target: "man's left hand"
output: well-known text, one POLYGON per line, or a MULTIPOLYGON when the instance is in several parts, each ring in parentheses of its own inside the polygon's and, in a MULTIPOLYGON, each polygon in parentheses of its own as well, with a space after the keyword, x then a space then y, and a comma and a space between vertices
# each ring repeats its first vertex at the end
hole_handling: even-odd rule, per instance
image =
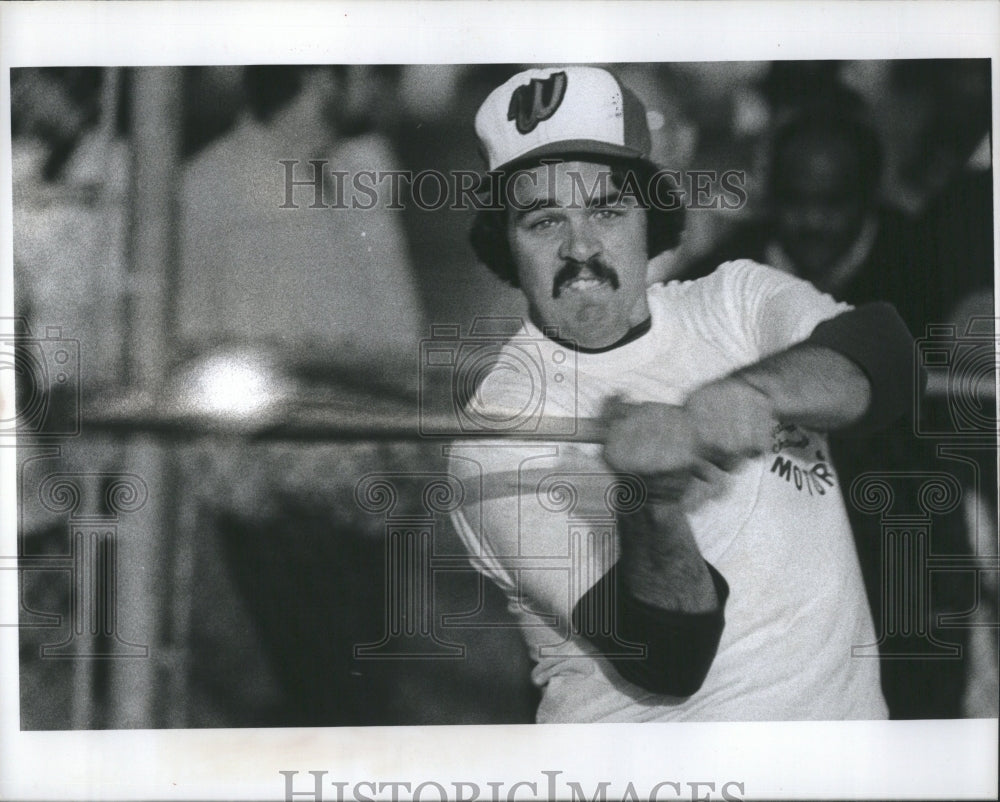
POLYGON ((777 423, 766 395, 738 377, 730 377, 704 386, 693 392, 683 406, 649 403, 632 404, 614 398, 606 407, 607 428, 604 453, 606 461, 615 470, 671 479, 671 484, 679 488, 688 480, 696 478, 707 481, 720 470, 732 471, 744 460, 765 452, 771 447, 772 431, 777 423))

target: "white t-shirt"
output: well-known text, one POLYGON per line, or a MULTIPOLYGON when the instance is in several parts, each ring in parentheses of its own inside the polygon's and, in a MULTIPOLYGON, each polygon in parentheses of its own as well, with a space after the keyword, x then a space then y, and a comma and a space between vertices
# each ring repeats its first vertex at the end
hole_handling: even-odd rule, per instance
MULTIPOLYGON (((654 694, 625 681, 587 640, 570 634, 570 613, 578 600, 617 559, 612 478, 596 445, 505 440, 464 442, 450 446, 450 471, 461 479, 467 494, 454 520, 475 565, 504 589, 536 665, 531 676, 542 692, 537 721, 578 723, 600 721, 874 719, 887 717, 876 659, 852 656, 852 647, 873 644, 875 637, 849 524, 824 436, 788 426, 775 434, 773 452, 749 461, 725 478, 725 486, 690 502, 686 511, 701 554, 724 575, 730 587, 725 626, 716 658, 700 690, 687 699, 654 694)), ((693 389, 806 339, 818 323, 849 309, 802 281, 749 261, 726 263, 706 279, 655 286, 648 291, 652 328, 640 338, 605 353, 588 354, 569 351, 527 323, 525 335, 505 344, 500 368, 487 375, 470 405, 497 421, 530 410, 549 416, 596 417, 607 397, 681 404, 693 389), (538 362, 531 381, 515 367, 538 362)), ((619 485, 617 503, 628 505, 628 490, 619 485)))

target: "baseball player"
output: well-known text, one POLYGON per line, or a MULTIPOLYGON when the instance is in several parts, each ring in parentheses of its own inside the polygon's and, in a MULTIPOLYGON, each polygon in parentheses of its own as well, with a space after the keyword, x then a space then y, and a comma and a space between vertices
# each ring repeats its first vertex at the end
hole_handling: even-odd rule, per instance
POLYGON ((649 161, 650 138, 644 106, 611 73, 586 66, 523 71, 492 92, 476 115, 475 128, 491 174, 492 206, 478 213, 471 240, 482 262, 525 294, 530 318, 506 346, 468 404, 479 420, 523 425, 525 409, 570 427, 577 416, 605 420, 603 446, 559 442, 469 441, 450 446, 450 470, 465 483, 465 502, 453 519, 475 565, 505 590, 535 664, 531 678, 541 688, 538 722, 705 720, 873 719, 887 716, 876 660, 852 659, 851 647, 876 641, 837 476, 829 461, 824 432, 876 428, 902 412, 909 383, 910 337, 890 306, 852 308, 779 271, 748 261, 728 262, 700 280, 647 286, 648 260, 678 243, 683 215, 658 184, 658 167, 649 161))

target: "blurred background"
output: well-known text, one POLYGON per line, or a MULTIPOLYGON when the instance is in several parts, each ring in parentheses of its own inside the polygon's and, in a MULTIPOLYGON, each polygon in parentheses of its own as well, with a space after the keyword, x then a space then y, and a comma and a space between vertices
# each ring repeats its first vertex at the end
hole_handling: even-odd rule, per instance
MULTIPOLYGON (((444 471, 440 442, 258 442, 227 430, 206 438, 89 428, 83 410, 100 399, 138 391, 150 403, 201 404, 239 420, 267 414, 275 401, 317 386, 409 398, 420 377, 420 343, 436 324, 454 324, 463 335, 481 316, 519 318, 525 311, 520 294, 477 264, 468 242, 472 210, 421 210, 404 182, 398 204, 383 193, 367 210, 316 205, 310 160, 323 162, 325 204, 337 197, 332 171, 481 171, 471 119, 490 90, 527 65, 322 67, 22 68, 11 70, 15 319, 0 329, 2 368, 15 370, 20 417, 4 412, 0 432, 18 441, 22 727, 26 729, 500 723, 531 722, 536 698, 528 680, 529 663, 499 592, 466 565, 446 513, 421 503, 428 473, 444 471), (387 577, 405 558, 434 563, 427 603, 386 598, 387 577), (390 509, 358 502, 359 479, 388 473, 399 499, 390 509)), ((966 360, 961 415, 945 374, 897 430, 864 440, 832 444, 843 487, 871 471, 952 476, 961 498, 929 510, 900 483, 895 506, 880 518, 848 502, 880 638, 867 655, 882 660, 884 686, 894 718, 997 716, 997 618, 993 212, 989 60, 608 64, 646 103, 657 162, 672 170, 739 171, 747 200, 737 208, 689 208, 682 247, 655 260, 652 280, 697 278, 729 258, 750 257, 797 274, 850 303, 891 300, 917 337, 928 337, 949 366, 966 360), (907 523, 922 562, 913 568, 928 585, 912 621, 899 628, 885 574, 896 555, 885 516, 907 523)))

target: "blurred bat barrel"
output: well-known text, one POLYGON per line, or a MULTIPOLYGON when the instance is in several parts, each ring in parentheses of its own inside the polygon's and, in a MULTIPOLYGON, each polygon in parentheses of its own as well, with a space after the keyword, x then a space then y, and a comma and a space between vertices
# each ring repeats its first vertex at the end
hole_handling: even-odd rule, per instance
POLYGON ((502 424, 477 426, 469 422, 458 423, 454 416, 442 413, 418 415, 411 411, 404 415, 390 415, 358 411, 333 411, 320 408, 296 410, 285 420, 260 427, 256 433, 258 438, 291 439, 418 441, 435 438, 468 439, 478 438, 581 442, 600 443, 603 439, 603 424, 599 420, 587 418, 537 418, 523 425, 507 427, 502 424))
POLYGON ((214 349, 187 362, 169 378, 154 385, 156 391, 139 390, 124 394, 92 398, 84 407, 83 427, 89 430, 180 437, 231 435, 255 440, 335 442, 387 441, 416 442, 432 439, 510 438, 514 439, 602 443, 603 423, 595 418, 545 415, 544 394, 527 399, 523 409, 500 412, 455 397, 456 391, 449 380, 423 381, 420 388, 383 382, 373 371, 355 372, 343 366, 296 363, 295 357, 252 346, 214 349))
POLYGON ((147 433, 178 437, 202 437, 216 435, 238 436, 254 440, 279 440, 328 442, 375 441, 421 441, 437 439, 508 439, 600 443, 603 439, 603 424, 598 418, 530 417, 524 420, 475 421, 450 412, 420 410, 416 402, 412 405, 374 398, 367 404, 330 401, 283 401, 267 409, 239 414, 187 409, 149 402, 138 396, 96 401, 85 410, 83 426, 92 431, 107 431, 125 434, 147 433))

